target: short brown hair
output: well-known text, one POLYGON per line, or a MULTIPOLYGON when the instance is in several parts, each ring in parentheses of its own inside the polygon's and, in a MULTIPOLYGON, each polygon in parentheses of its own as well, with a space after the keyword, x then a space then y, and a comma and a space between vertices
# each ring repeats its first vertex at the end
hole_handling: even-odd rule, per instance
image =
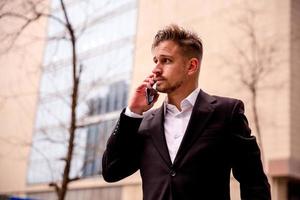
POLYGON ((174 41, 176 43, 180 46, 182 50, 184 55, 191 57, 195 57, 199 59, 201 61, 203 53, 203 49, 202 42, 198 35, 195 33, 191 31, 185 29, 175 24, 172 24, 158 31, 154 38, 154 40, 152 46, 152 50, 160 44, 158 43, 168 40, 174 41))

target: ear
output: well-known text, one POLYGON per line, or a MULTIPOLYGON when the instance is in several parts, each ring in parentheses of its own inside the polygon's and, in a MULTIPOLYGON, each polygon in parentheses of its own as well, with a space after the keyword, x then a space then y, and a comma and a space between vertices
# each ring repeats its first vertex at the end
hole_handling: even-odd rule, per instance
POLYGON ((188 63, 189 67, 188 65, 188 74, 191 75, 195 73, 199 70, 200 64, 198 59, 196 58, 191 58, 188 63))

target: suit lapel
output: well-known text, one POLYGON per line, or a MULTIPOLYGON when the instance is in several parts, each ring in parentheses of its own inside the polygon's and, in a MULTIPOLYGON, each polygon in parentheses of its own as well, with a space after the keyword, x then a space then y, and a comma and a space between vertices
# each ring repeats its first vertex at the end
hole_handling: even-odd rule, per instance
POLYGON ((196 141, 202 133, 214 110, 215 109, 212 103, 216 100, 215 98, 207 94, 201 90, 200 90, 191 115, 186 131, 178 151, 174 161, 174 164, 178 162, 187 152, 190 148, 192 144, 196 141))
POLYGON ((172 165, 171 160, 169 154, 167 145, 164 132, 164 106, 162 105, 156 112, 152 113, 153 120, 152 118, 150 121, 150 131, 153 142, 156 148, 161 156, 168 166, 172 165))

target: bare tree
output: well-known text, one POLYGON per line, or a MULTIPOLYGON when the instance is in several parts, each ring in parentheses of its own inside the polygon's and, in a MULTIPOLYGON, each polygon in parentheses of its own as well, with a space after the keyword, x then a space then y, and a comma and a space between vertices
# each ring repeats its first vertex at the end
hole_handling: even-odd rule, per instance
MULTIPOLYGON (((41 39, 46 41, 52 50, 50 53, 46 51, 45 64, 39 69, 44 74, 49 74, 48 72, 56 72, 62 69, 71 72, 71 80, 65 80, 63 88, 55 84, 55 79, 51 83, 51 87, 50 91, 43 91, 40 89, 39 104, 47 118, 53 120, 54 124, 40 125, 36 116, 36 123, 35 134, 32 142, 23 142, 22 145, 30 145, 36 156, 43 160, 43 167, 48 168, 47 172, 49 185, 56 193, 59 200, 65 199, 69 183, 78 180, 82 177, 87 165, 101 158, 97 156, 91 157, 85 156, 84 161, 80 160, 81 165, 75 167, 78 151, 84 150, 92 152, 94 154, 100 154, 104 145, 102 143, 107 141, 106 135, 99 135, 97 139, 100 144, 80 144, 77 137, 80 137, 80 132, 88 126, 102 122, 101 116, 89 116, 89 113, 83 113, 83 110, 95 109, 95 107, 89 108, 88 102, 96 96, 100 96, 102 89, 98 90, 101 86, 111 84, 119 80, 124 80, 124 71, 120 70, 116 66, 111 66, 104 61, 105 65, 100 71, 107 76, 102 77, 101 74, 88 81, 81 78, 85 75, 91 75, 86 73, 88 67, 83 65, 84 59, 92 58, 96 55, 103 54, 122 46, 134 38, 125 34, 120 34, 121 38, 115 39, 103 45, 93 46, 93 49, 84 50, 77 48, 80 44, 81 38, 88 28, 112 17, 136 7, 134 2, 121 3, 113 9, 109 8, 102 14, 98 12, 92 19, 88 19, 89 15, 93 15, 93 10, 102 8, 108 5, 111 1, 107 0, 97 4, 97 8, 88 9, 89 0, 81 1, 72 1, 60 0, 52 2, 60 2, 50 10, 46 0, 26 0, 22 1, 4 0, 0 2, 0 23, 13 24, 7 29, 0 26, 0 56, 5 54, 10 51, 17 51, 21 52, 25 50, 23 42, 20 44, 19 38, 26 35, 26 31, 39 22, 40 19, 47 19, 50 25, 50 29, 55 21, 55 28, 59 25, 59 32, 53 33, 50 31, 47 37, 36 36, 32 39, 41 39), (82 1, 88 8, 85 10, 81 7, 82 11, 80 16, 85 15, 85 21, 72 18, 76 17, 69 7, 82 1), (54 100, 58 100, 68 112, 68 116, 59 117, 64 112, 56 113, 53 111, 53 107, 42 106, 54 100), (58 145, 62 150, 51 159, 47 154, 51 151, 43 151, 42 144, 58 145), (67 56, 62 56, 58 59, 54 59, 60 49, 58 47, 60 43, 67 44, 63 50, 69 51, 67 56), (54 166, 53 161, 59 165, 63 162, 63 169, 54 166), (92 120, 85 120, 88 115, 92 120), (53 173, 63 173, 56 176, 53 173), (48 58, 47 53, 51 54, 48 58), (62 155, 60 155, 65 150, 62 155)), ((17 100, 19 96, 37 94, 24 94, 0 95, 0 108, 8 100, 17 100)), ((126 54, 121 60, 117 59, 109 62, 117 66, 123 66, 126 54)), ((108 117, 103 117, 109 122, 113 121, 114 113, 110 113, 108 117)), ((116 111, 110 108, 110 112, 116 111)), ((115 87, 111 93, 114 94, 115 87)), ((122 83, 123 86, 127 85, 122 83)))
POLYGON ((262 14, 261 10, 254 8, 247 4, 242 9, 242 14, 238 20, 234 21, 233 24, 241 34, 241 39, 232 41, 234 53, 234 59, 229 60, 224 58, 225 62, 231 66, 235 66, 239 77, 239 81, 242 87, 246 89, 250 94, 251 110, 253 114, 254 128, 261 150, 261 156, 264 163, 264 150, 262 142, 262 135, 260 115, 258 109, 258 101, 259 93, 262 89, 269 88, 267 89, 280 87, 281 83, 277 86, 268 86, 264 84, 265 79, 273 73, 278 67, 282 61, 277 57, 280 52, 280 49, 277 42, 272 37, 268 36, 256 25, 260 24, 256 22, 261 19, 260 13, 262 14))
MULTIPOLYGON (((49 38, 52 39, 61 39, 66 40, 70 45, 72 73, 72 84, 71 93, 70 118, 69 125, 67 125, 68 132, 67 151, 65 156, 63 159, 65 163, 61 182, 51 182, 49 185, 54 187, 59 200, 63 200, 65 198, 69 183, 79 179, 79 177, 70 178, 70 174, 71 164, 74 154, 75 136, 77 128, 77 111, 79 92, 79 87, 83 66, 79 62, 77 48, 77 40, 83 29, 77 31, 72 23, 68 12, 64 0, 60 0, 60 6, 64 17, 61 18, 52 14, 51 13, 43 0, 28 0, 21 2, 23 9, 18 10, 13 8, 20 2, 15 1, 11 2, 7 1, 2 1, 0 5, 0 20, 14 20, 18 21, 18 28, 14 27, 8 34, 1 35, 1 39, 2 43, 5 43, 5 49, 2 53, 9 51, 14 47, 17 40, 22 34, 26 28, 30 27, 30 25, 36 22, 42 17, 54 20, 62 26, 64 30, 64 34, 57 38, 49 38)), ((2 101, 1 102, 5 100, 4 96, 2 101)))

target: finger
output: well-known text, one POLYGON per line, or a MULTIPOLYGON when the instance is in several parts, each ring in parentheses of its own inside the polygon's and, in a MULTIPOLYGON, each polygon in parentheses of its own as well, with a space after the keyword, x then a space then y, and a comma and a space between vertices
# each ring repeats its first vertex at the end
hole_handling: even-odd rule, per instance
POLYGON ((150 88, 151 87, 155 84, 155 82, 153 78, 147 78, 149 79, 145 79, 144 82, 148 84, 149 84, 150 88))
POLYGON ((154 83, 152 79, 151 81, 150 79, 148 80, 144 80, 143 84, 146 85, 147 88, 151 88, 154 83))
POLYGON ((156 74, 151 73, 153 74, 151 74, 146 78, 152 78, 153 79, 155 75, 156 74))
POLYGON ((146 86, 147 88, 148 83, 144 82, 136 88, 137 91, 144 90, 145 90, 146 86))
POLYGON ((155 74, 152 74, 150 75, 145 79, 150 80, 152 81, 150 82, 154 81, 154 80, 156 76, 155 74))

